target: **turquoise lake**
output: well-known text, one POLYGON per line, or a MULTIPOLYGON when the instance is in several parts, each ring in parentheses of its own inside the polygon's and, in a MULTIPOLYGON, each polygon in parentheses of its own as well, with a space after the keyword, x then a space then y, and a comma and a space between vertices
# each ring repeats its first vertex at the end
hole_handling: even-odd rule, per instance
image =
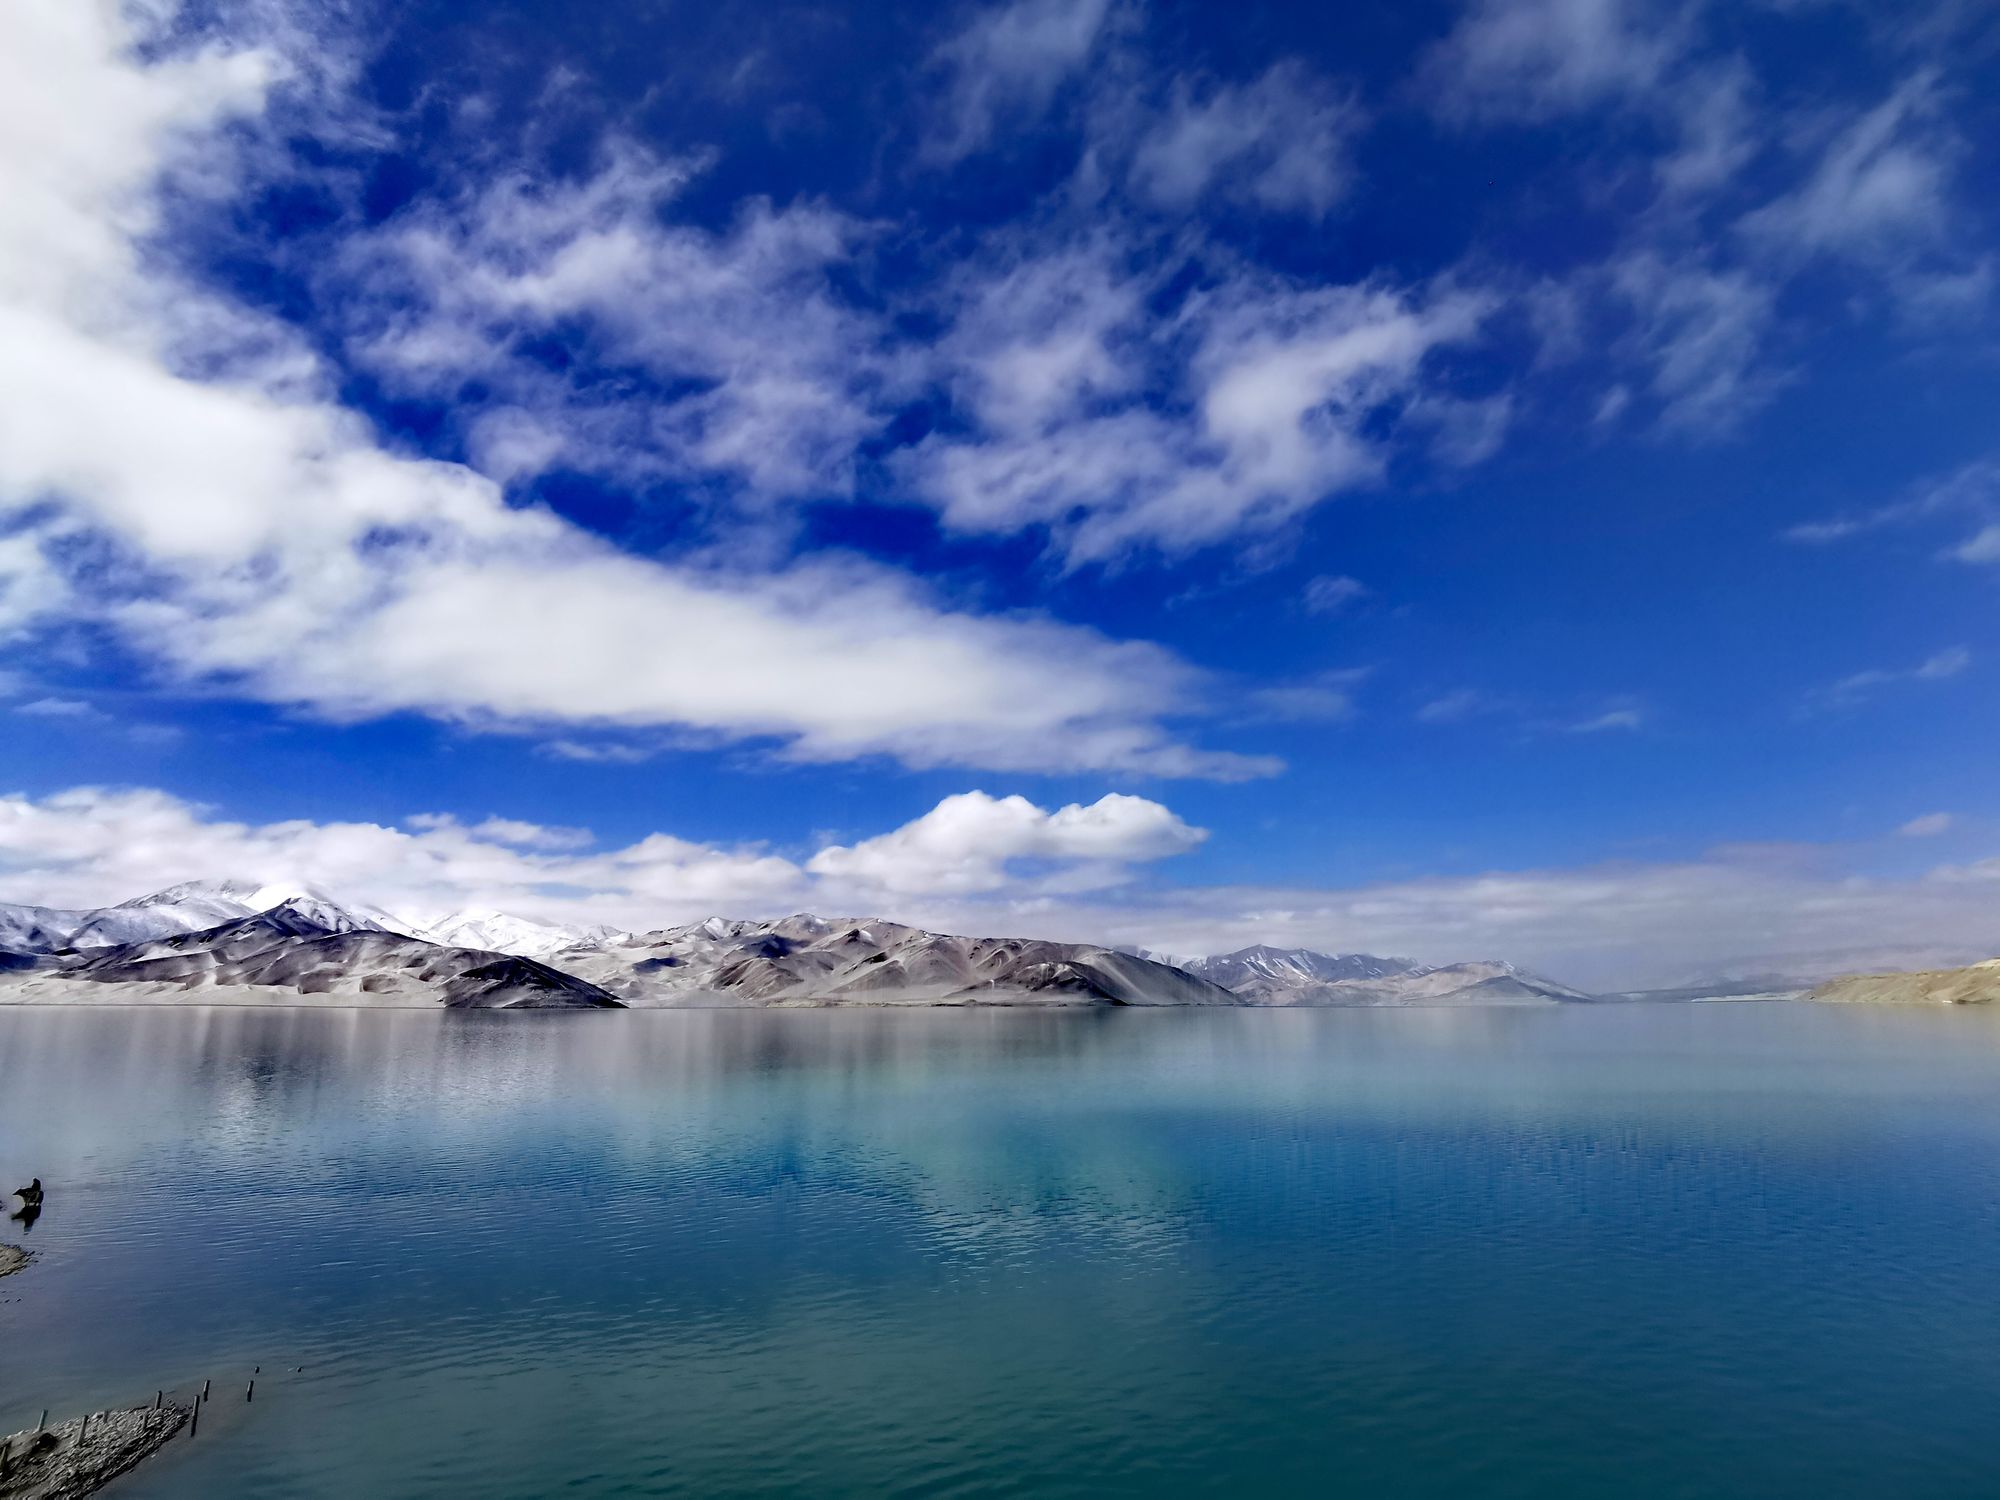
POLYGON ((1996 1496, 2000 1480, 2000 1015, 1751 1004, 1319 1012, 679 1012, 534 1015, 203 1009, 0 1009, 0 1175, 49 1185, 41 1221, 0 1230, 39 1258, 0 1286, 0 1431, 215 1381, 203 1425, 114 1489, 122 1497, 402 1496, 1339 1494, 1426 1497, 1996 1496))

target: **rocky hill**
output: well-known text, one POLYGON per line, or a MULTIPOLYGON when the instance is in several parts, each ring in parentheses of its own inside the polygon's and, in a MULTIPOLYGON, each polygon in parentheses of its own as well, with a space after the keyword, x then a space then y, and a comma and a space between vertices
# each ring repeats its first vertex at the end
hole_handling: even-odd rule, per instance
POLYGON ((2000 957, 1964 967, 1896 973, 1848 975, 1817 986, 1806 995, 1811 1000, 1838 1003, 1950 1005, 1992 1004, 2000 1001, 2000 957))

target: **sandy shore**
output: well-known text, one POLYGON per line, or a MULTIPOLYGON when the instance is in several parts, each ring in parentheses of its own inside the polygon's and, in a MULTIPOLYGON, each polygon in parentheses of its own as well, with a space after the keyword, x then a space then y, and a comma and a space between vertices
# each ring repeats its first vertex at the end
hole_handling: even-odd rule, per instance
POLYGON ((27 1265, 31 1257, 30 1252, 20 1247, 0 1243, 0 1278, 20 1270, 27 1265))
POLYGON ((44 1431, 24 1430, 1 1440, 0 1500, 71 1500, 94 1493, 112 1479, 128 1471, 172 1438, 187 1421, 191 1409, 170 1403, 161 1407, 103 1412, 51 1426, 44 1431))

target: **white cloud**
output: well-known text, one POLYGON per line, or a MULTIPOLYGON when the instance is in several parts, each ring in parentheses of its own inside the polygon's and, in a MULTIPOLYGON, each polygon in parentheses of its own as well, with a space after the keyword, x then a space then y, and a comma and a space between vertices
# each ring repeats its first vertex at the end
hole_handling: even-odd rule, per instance
POLYGON ((1304 592, 1304 603, 1309 612, 1320 614, 1337 614, 1362 599, 1369 597, 1372 591, 1357 579, 1343 575, 1320 575, 1309 581, 1304 592))
POLYGON ((1833 134, 1811 174, 1796 190, 1745 217, 1744 230, 1769 245, 1805 253, 1833 253, 1877 259, 1900 254, 1943 233, 1948 221, 1949 160, 1955 148, 1937 118, 1937 77, 1925 72, 1902 84, 1887 100, 1833 134))
POLYGON ((1643 251, 1628 255, 1612 266, 1611 283, 1635 315, 1631 352, 1650 368, 1650 384, 1666 427, 1701 433, 1727 431, 1763 406, 1782 382, 1763 362, 1763 350, 1775 322, 1775 289, 1746 271, 1709 268, 1643 251))
POLYGON ((848 886, 894 893, 961 895, 993 891, 1006 886, 1050 889, 1048 876, 1025 880, 1008 868, 1015 861, 1054 862, 1067 867, 1055 876, 1055 888, 1069 890, 1118 882, 1129 864, 1163 859, 1193 849, 1207 837, 1158 803, 1139 797, 1111 793, 1089 806, 1069 804, 1050 813, 1019 796, 996 798, 978 790, 945 798, 932 811, 898 829, 851 846, 823 848, 809 863, 811 873, 848 886))
POLYGON ((1478 0, 1427 57, 1422 70, 1423 88, 1437 110, 1450 119, 1511 118, 1538 120, 1608 101, 1628 100, 1658 88, 1685 45, 1678 19, 1663 7, 1634 0, 1478 0))
POLYGON ((1611 708, 1566 726, 1570 733, 1589 734, 1617 731, 1636 731, 1644 726, 1646 719, 1645 711, 1637 707, 1626 706, 1611 708))
POLYGON ((1210 195, 1275 211, 1324 217, 1347 192, 1352 178, 1348 144, 1364 119, 1357 105, 1326 87, 1295 62, 1280 63, 1252 83, 1198 88, 1183 79, 1161 116, 1149 124, 1131 153, 1130 177, 1135 191, 1162 208, 1186 213, 1210 195))
POLYGON ((1371 674, 1368 668, 1331 669, 1293 682, 1284 682, 1252 690, 1244 696, 1249 720, 1266 719, 1288 722, 1343 722, 1356 716, 1355 688, 1371 674))
MULTIPOLYGON (((187 287, 141 253, 164 177, 226 160, 230 147, 202 129, 250 117, 284 68, 270 56, 217 50, 141 58, 136 33, 109 8, 40 1, 8 12, 12 45, 0 49, 0 98, 27 102, 0 118, 0 388, 0 523, 41 517, 0 548, 0 608, 12 628, 60 615, 98 620, 184 679, 339 716, 413 710, 485 726, 657 728, 772 741, 790 755, 824 759, 887 753, 921 765, 970 762, 1001 768, 1116 767, 1160 775, 1261 775, 1273 762, 1189 750, 1160 721, 1195 699, 1199 678, 1165 651, 1034 618, 956 612, 892 570, 838 557, 790 568, 657 562, 625 554, 540 508, 510 508, 493 482, 461 466, 397 456, 331 398, 332 381, 308 351, 187 287), (43 122, 72 120, 51 157, 43 122), (192 362, 216 373, 203 382, 178 373, 192 362)), ((593 307, 685 252, 725 308, 734 283, 692 248, 639 241, 629 163, 563 193, 503 182, 466 233, 478 253, 451 263, 469 284, 517 309, 593 307), (520 255, 505 273, 481 261, 487 235, 520 255)), ((776 410, 730 399, 731 414, 699 429, 707 461, 724 467, 776 410)), ((800 230, 754 214, 729 257, 789 265, 800 230)))
POLYGON ((726 481, 742 497, 768 499, 849 493, 855 448, 881 424, 883 392, 899 378, 874 322, 833 296, 828 278, 867 234, 865 227, 821 206, 749 204, 726 235, 671 223, 664 212, 705 163, 697 159, 666 160, 629 141, 613 139, 587 173, 562 181, 516 171, 469 186, 455 198, 421 197, 379 228, 348 240, 335 262, 354 355, 396 390, 447 400, 467 422, 469 447, 483 469, 507 480, 556 466, 619 475, 726 481), (600 360, 647 371, 659 388, 635 401, 623 384, 584 386, 523 349, 554 339, 600 360))
POLYGON ((1987 525, 1952 549, 1952 556, 1961 561, 1980 564, 2000 562, 2000 523, 1987 525))
MULTIPOLYGON (((1987 458, 1971 462, 1940 478, 1932 478, 1919 485, 1906 498, 1868 510, 1851 512, 1793 526, 1781 533, 1786 540, 1809 545, 1829 544, 1883 528, 1916 522, 1939 515, 1969 515, 1982 519, 2000 513, 2000 461, 1987 458)), ((1971 562, 2000 560, 2000 524, 1986 526, 1949 551, 1948 556, 1971 562)))
POLYGON ((941 162, 955 161, 986 146, 1002 126, 1032 125, 1048 110, 1062 87, 1083 70, 1112 14, 1110 0, 1008 0, 981 8, 966 27, 942 45, 932 61, 946 76, 945 118, 926 146, 926 155, 941 162))
MULTIPOLYGON (((585 828, 542 825, 522 820, 491 816, 470 827, 468 831, 474 839, 527 849, 557 850, 585 848, 596 842, 595 836, 585 828)), ((461 828, 458 820, 447 815, 419 814, 404 819, 405 826, 422 831, 441 831, 461 828)))
POLYGON ((45 697, 18 705, 13 711, 18 714, 37 717, 79 719, 98 717, 98 711, 89 703, 81 700, 52 697, 45 697))
POLYGON ((1934 837, 1949 831, 1955 821, 1953 815, 1947 812, 1936 812, 1916 817, 1901 825, 1897 831, 1900 836, 1911 838, 1934 837))
POLYGON ((1942 948, 1963 961, 2000 952, 1992 899, 2000 861, 1903 880, 1870 879, 1828 863, 1822 850, 1790 861, 1737 857, 1725 851, 1696 861, 1512 871, 1379 884, 1342 890, 1240 887, 1173 891, 1119 908, 1070 907, 1049 913, 1049 935, 1125 942, 1165 952, 1219 952, 1259 942, 1332 951, 1407 953, 1428 962, 1500 956, 1590 988, 1634 988, 1692 983, 1743 955, 1776 955, 1756 963, 1758 969, 1859 969, 1879 962, 1856 945, 1942 948))
POLYGON ((1972 663, 1972 652, 1961 645, 1944 649, 1912 667, 1904 669, 1877 668, 1860 671, 1807 695, 1804 706, 1809 711, 1850 707, 1884 688, 1907 684, 1948 680, 1960 674, 1972 663))
POLYGON ((1447 724, 1463 722, 1472 718, 1504 711, 1510 706, 1503 700, 1481 690, 1464 688, 1446 692, 1423 703, 1416 712, 1418 722, 1433 724, 1447 724))
POLYGON ((1920 664, 1914 671, 1914 676, 1919 680, 1939 680, 1956 676, 1970 664, 1972 658, 1969 650, 1962 646, 1955 646, 1940 652, 1920 664))
POLYGON ((264 882, 307 882, 346 898, 410 912, 458 907, 500 907, 531 915, 643 925, 745 905, 769 908, 803 892, 807 882, 795 863, 753 848, 726 849, 655 835, 623 848, 587 853, 523 849, 513 840, 445 818, 414 818, 407 829, 362 822, 320 824, 298 819, 258 826, 211 818, 203 808, 155 790, 80 788, 42 798, 0 797, 0 868, 10 899, 70 907, 102 905, 194 877, 238 876, 264 882))
POLYGON ((1423 389, 1433 357, 1476 336, 1491 304, 1480 296, 1447 288, 1420 295, 1367 284, 1309 288, 1241 272, 1164 318, 1146 311, 1146 294, 1169 269, 1154 259, 1144 275, 1124 270, 1137 253, 1108 231, 1042 262, 1010 262, 993 277, 996 288, 1034 287, 1043 296, 967 295, 946 355, 960 362, 979 430, 970 434, 936 433, 898 458, 899 473, 957 531, 995 533, 1045 526, 1072 562, 1106 561, 1137 547, 1184 553, 1245 532, 1269 531, 1334 494, 1381 481, 1404 406, 1423 389), (1024 385, 1042 395, 994 397, 1024 385), (996 381, 994 369, 1022 373, 996 381))
POLYGON ((944 798, 932 811, 896 830, 849 846, 824 848, 805 867, 757 846, 726 848, 655 833, 624 847, 601 849, 588 831, 496 817, 468 826, 446 815, 414 815, 401 826, 295 820, 256 826, 213 818, 207 810, 158 790, 83 787, 41 798, 0 796, 0 899, 61 906, 96 906, 197 877, 230 876, 265 882, 304 882, 402 914, 493 907, 524 915, 647 928, 721 912, 769 914, 810 904, 835 912, 900 894, 950 895, 1091 889, 1123 880, 1129 867, 1189 851, 1207 838, 1156 801, 1118 794, 1048 812, 1017 796, 998 798, 977 791, 944 798))

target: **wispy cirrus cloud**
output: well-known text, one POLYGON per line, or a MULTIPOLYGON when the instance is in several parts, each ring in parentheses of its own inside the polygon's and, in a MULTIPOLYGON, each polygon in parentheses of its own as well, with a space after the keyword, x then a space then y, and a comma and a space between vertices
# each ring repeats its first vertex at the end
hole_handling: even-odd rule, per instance
POLYGON ((1973 655, 1969 648, 1959 645, 1944 649, 1908 668, 1871 668, 1854 673, 1807 695, 1801 710, 1810 713, 1852 707, 1883 690, 1899 686, 1946 681, 1959 676, 1972 664, 1973 655))
POLYGON ((1423 60, 1418 85, 1442 115, 1461 122, 1504 120, 1534 121, 1596 105, 1648 96, 1664 85, 1690 39, 1690 15, 1678 7, 1639 0, 1478 0, 1423 60))
POLYGON ((1971 462, 1946 475, 1917 484, 1903 499, 1869 509, 1840 513, 1792 525, 1781 534, 1786 541, 1812 546, 1830 545, 1878 531, 1911 525, 1946 515, 1964 525, 1969 517, 1973 530, 1945 548, 1942 554, 1947 559, 1974 563, 2000 560, 2000 461, 1988 458, 1971 462))
POLYGON ((1032 125, 1051 105, 1061 90, 1083 70, 1105 31, 1118 15, 1111 0, 1007 0, 972 11, 966 24, 938 47, 931 64, 944 81, 938 122, 924 143, 925 156, 948 164, 987 146, 1004 126, 1032 125))
POLYGON ((1957 820, 1949 812, 1934 812, 1913 818, 1904 823, 1896 830, 1899 836, 1907 838, 1923 838, 1939 836, 1951 830, 1957 820))
POLYGON ((1242 84, 1180 77, 1172 84, 1167 102, 1155 113, 1129 104, 1118 114, 1132 133, 1130 145, 1099 137, 1099 149, 1128 153, 1128 179, 1140 198, 1162 208, 1183 213, 1212 198, 1275 212, 1324 217, 1352 186, 1351 142, 1367 118, 1359 104, 1291 59, 1242 84))

